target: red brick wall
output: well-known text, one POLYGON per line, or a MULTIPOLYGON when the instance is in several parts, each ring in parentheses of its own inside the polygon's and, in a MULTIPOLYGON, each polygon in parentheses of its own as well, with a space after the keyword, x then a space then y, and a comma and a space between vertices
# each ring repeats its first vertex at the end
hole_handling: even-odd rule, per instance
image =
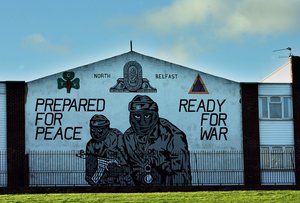
POLYGON ((292 56, 292 78, 293 82, 292 86, 293 96, 293 108, 294 128, 294 132, 295 152, 295 161, 296 173, 295 171, 296 179, 296 184, 299 189, 300 187, 300 57, 298 56, 292 56))
POLYGON ((27 171, 25 167, 26 163, 25 158, 25 82, 6 82, 7 92, 7 162, 8 184, 8 188, 20 188, 25 186, 26 182, 26 173, 27 171))
POLYGON ((244 178, 246 187, 255 187, 260 186, 260 157, 259 134, 259 127, 258 104, 258 83, 241 83, 242 95, 242 108, 243 140, 244 162, 244 178))

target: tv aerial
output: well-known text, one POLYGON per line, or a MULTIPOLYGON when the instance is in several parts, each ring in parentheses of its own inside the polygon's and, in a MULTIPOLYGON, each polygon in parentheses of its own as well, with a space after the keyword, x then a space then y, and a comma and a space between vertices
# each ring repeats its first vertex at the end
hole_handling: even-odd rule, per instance
MULTIPOLYGON (((284 51, 289 51, 289 56, 288 57, 291 57, 292 55, 292 48, 288 47, 286 48, 281 49, 273 50, 273 52, 284 51)), ((280 57, 283 58, 284 57, 285 58, 287 57, 282 56, 280 57)))

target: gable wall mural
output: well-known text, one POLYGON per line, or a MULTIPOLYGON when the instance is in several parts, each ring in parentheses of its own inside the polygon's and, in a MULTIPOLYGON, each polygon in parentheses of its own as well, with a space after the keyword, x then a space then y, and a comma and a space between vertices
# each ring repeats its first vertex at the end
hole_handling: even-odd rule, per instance
MULTIPOLYGON (((71 159, 76 159, 81 167, 85 170, 84 176, 73 177, 73 183, 87 185, 192 185, 196 177, 190 172, 198 168, 195 164, 195 157, 190 154, 197 151, 234 150, 242 151, 242 133, 240 84, 235 82, 177 65, 139 54, 134 51, 115 57, 53 75, 27 83, 26 114, 26 153, 33 151, 76 151, 76 155, 71 159)), ((31 175, 29 181, 34 182, 41 177, 31 175)), ((35 168, 38 163, 33 161, 29 167, 35 168)))

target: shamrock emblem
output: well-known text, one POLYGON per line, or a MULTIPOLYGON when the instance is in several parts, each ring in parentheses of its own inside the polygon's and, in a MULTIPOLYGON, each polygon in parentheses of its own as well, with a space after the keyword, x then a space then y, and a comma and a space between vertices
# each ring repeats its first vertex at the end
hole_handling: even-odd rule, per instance
POLYGON ((67 93, 70 93, 71 89, 71 88, 78 89, 80 88, 80 80, 79 78, 75 78, 74 80, 75 74, 74 72, 64 72, 63 74, 63 78, 59 78, 57 79, 58 89, 66 88, 67 89, 67 93))

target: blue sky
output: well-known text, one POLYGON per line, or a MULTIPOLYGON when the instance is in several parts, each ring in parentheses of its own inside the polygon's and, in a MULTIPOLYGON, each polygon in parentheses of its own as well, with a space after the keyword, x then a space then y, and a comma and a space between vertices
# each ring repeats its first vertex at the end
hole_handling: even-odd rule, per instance
POLYGON ((130 39, 133 41, 133 50, 140 53, 192 68, 215 75, 242 82, 255 82, 260 80, 288 61, 289 51, 273 52, 274 50, 291 47, 294 55, 300 55, 300 0, 294 0, 152 0, 34 0, 0 0, 0 23, 1 27, 0 48, 0 80, 23 80, 28 81, 128 52, 130 39))

